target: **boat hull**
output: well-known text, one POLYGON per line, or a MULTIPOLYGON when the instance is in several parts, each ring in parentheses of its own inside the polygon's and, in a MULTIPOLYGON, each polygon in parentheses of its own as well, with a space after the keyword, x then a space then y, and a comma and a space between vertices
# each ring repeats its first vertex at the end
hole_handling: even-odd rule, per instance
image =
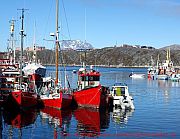
POLYGON ((62 109, 66 108, 70 106, 72 101, 72 95, 68 94, 59 93, 61 94, 57 97, 45 97, 41 98, 41 102, 44 107, 50 107, 58 109, 62 109))
POLYGON ((16 91, 12 91, 9 96, 7 102, 6 106, 5 107, 11 108, 15 107, 21 109, 33 107, 38 105, 38 95, 36 93, 32 92, 28 92, 20 90, 14 90, 16 91))
POLYGON ((83 107, 90 107, 95 108, 106 107, 108 104, 109 99, 107 94, 106 93, 106 92, 100 84, 99 86, 83 89, 79 91, 77 91, 73 93, 73 97, 75 101, 78 105, 78 106, 83 107))

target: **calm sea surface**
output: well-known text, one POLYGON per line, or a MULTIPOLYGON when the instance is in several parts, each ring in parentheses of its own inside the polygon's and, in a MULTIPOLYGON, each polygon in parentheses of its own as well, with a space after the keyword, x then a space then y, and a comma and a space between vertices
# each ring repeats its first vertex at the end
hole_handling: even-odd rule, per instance
MULTIPOLYGON (((122 82, 128 84, 130 95, 132 95, 134 99, 135 111, 123 111, 119 109, 106 110, 96 111, 92 109, 85 109, 67 110, 63 111, 54 109, 45 109, 41 110, 35 109, 23 112, 24 113, 11 113, 7 111, 1 110, 1 117, 0 138, 6 139, 17 138, 34 139, 41 138, 43 139, 48 138, 91 138, 89 137, 98 138, 180 138, 180 82, 163 81, 143 79, 132 79, 128 77, 131 72, 138 73, 146 73, 147 69, 143 68, 133 69, 135 68, 99 68, 98 66, 97 70, 101 72, 101 81, 102 85, 110 87, 116 82, 122 82)), ((77 67, 67 67, 66 70, 70 82, 73 88, 75 88, 77 84, 77 74, 72 73, 72 70, 79 68, 77 67)), ((48 74, 54 76, 54 67, 48 67, 48 74)), ((63 81, 63 74, 62 76, 61 75, 63 81)))

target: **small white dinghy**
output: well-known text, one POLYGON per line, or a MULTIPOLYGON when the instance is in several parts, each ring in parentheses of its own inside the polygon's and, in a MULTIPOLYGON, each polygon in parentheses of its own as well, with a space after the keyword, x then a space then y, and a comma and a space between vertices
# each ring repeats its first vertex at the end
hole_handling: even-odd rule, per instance
POLYGON ((110 92, 110 93, 113 98, 113 106, 116 107, 120 106, 122 110, 123 109, 135 109, 135 107, 133 103, 133 99, 131 95, 130 97, 128 90, 128 86, 124 83, 115 83, 110 92))
POLYGON ((128 76, 135 79, 145 78, 145 74, 138 74, 132 73, 128 76))

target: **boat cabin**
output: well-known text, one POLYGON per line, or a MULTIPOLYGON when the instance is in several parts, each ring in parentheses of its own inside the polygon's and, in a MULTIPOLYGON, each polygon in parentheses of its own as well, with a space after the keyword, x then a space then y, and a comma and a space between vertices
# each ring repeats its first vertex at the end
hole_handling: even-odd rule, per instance
POLYGON ((111 91, 112 96, 128 96, 129 95, 128 90, 128 86, 126 84, 122 83, 116 83, 115 85, 114 83, 114 87, 113 85, 111 91))
POLYGON ((89 71, 88 71, 84 68, 80 68, 78 72, 78 90, 84 89, 86 88, 98 86, 100 83, 100 73, 92 69, 89 71))

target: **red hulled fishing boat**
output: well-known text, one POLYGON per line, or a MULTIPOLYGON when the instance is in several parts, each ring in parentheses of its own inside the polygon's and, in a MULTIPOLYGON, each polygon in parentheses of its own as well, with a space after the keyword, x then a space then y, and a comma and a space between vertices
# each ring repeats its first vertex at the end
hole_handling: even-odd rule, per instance
POLYGON ((65 92, 61 90, 56 88, 51 89, 53 90, 48 90, 48 91, 44 93, 46 94, 41 94, 40 97, 41 104, 45 107, 50 107, 58 109, 62 109, 70 107, 72 100, 72 95, 67 93, 63 93, 65 92))
POLYGON ((38 103, 38 98, 39 98, 35 90, 35 86, 33 82, 32 81, 32 76, 24 76, 24 74, 22 70, 23 66, 23 44, 24 30, 23 26, 24 16, 24 9, 20 9, 22 10, 22 15, 21 20, 22 20, 21 37, 21 45, 20 62, 20 66, 19 75, 15 77, 14 83, 12 89, 11 93, 10 91, 6 104, 5 103, 5 107, 12 109, 11 108, 15 107, 19 109, 23 109, 29 107, 36 106, 38 103))
POLYGON ((78 86, 77 91, 73 92, 73 97, 75 101, 78 105, 78 106, 83 107, 88 107, 97 108, 104 107, 108 106, 109 102, 109 100, 108 89, 100 84, 100 73, 91 68, 88 72, 86 68, 80 68, 78 72, 78 86))
POLYGON ((56 0, 56 30, 55 39, 56 49, 55 53, 56 59, 56 77, 55 81, 51 78, 48 79, 48 77, 46 78, 44 78, 43 85, 43 90, 44 90, 40 96, 41 101, 42 105, 46 107, 50 107, 58 109, 61 109, 66 108, 70 106, 72 101, 72 96, 70 91, 68 90, 63 89, 61 86, 61 84, 58 79, 58 70, 59 64, 58 66, 59 60, 59 50, 60 46, 59 41, 59 34, 58 27, 59 29, 58 22, 58 16, 59 2, 60 1, 56 0))

